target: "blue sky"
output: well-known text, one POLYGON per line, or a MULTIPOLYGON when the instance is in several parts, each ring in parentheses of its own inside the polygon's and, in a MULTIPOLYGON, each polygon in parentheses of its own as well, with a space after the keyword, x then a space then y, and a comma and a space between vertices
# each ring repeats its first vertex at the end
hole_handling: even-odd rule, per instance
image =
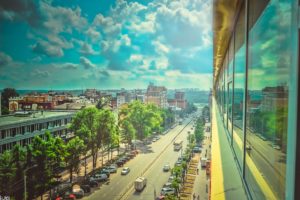
POLYGON ((95 88, 103 89, 122 88, 145 88, 150 81, 158 85, 164 85, 168 88, 191 88, 209 89, 212 84, 212 39, 211 24, 212 6, 210 0, 160 0, 148 1, 120 0, 114 1, 92 0, 87 1, 77 0, 45 0, 41 1, 29 0, 12 0, 0 2, 0 88, 11 87, 19 89, 72 89, 95 88))

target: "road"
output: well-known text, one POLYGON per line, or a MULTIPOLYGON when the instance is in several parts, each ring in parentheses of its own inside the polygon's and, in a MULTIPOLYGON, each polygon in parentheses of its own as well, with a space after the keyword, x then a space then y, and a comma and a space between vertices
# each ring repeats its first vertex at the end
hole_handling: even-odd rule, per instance
POLYGON ((153 189, 154 188, 150 189, 153 182, 157 188, 157 195, 159 194, 160 186, 164 184, 168 178, 168 173, 162 173, 162 168, 165 162, 164 159, 168 159, 166 161, 170 162, 171 166, 175 163, 179 153, 173 151, 172 141, 177 134, 181 137, 186 140, 186 134, 188 127, 183 128, 189 123, 190 119, 184 121, 183 125, 179 125, 169 131, 166 135, 162 135, 161 139, 147 146, 143 145, 137 145, 137 149, 141 152, 133 159, 127 162, 124 166, 128 166, 131 170, 129 174, 122 176, 120 174, 121 168, 118 169, 117 173, 111 175, 109 183, 104 184, 100 186, 100 189, 96 190, 91 194, 82 199, 96 200, 103 199, 121 199, 122 196, 127 198, 128 191, 131 191, 134 181, 138 177, 145 173, 146 177, 148 177, 148 185, 142 193, 147 194, 144 199, 153 199, 154 196, 153 189), (153 176, 159 179, 155 180, 149 177, 153 176), (163 175, 158 178, 157 173, 163 175), (148 195, 151 192, 152 195, 148 195), (184 129, 181 133, 179 132, 184 129))

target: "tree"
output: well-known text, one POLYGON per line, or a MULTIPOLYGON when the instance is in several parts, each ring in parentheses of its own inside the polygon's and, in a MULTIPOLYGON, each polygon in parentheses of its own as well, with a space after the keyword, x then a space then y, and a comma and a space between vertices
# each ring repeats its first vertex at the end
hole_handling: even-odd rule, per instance
POLYGON ((11 190, 14 188, 11 188, 12 184, 13 182, 14 184, 14 180, 16 169, 15 163, 13 161, 13 157, 11 152, 9 151, 5 151, 4 153, 0 154, 0 195, 3 196, 10 196, 11 194, 11 190))
POLYGON ((96 108, 100 110, 104 109, 105 106, 109 105, 109 104, 111 100, 111 96, 105 96, 107 97, 103 97, 99 99, 96 105, 96 108))
MULTIPOLYGON (((93 168, 97 167, 96 166, 97 152, 97 133, 98 121, 97 123, 98 116, 98 112, 99 112, 97 108, 85 108, 79 112, 78 111, 72 120, 70 128, 72 130, 76 133, 74 134, 78 136, 84 141, 84 145, 85 144, 87 149, 83 150, 86 154, 89 150, 91 153, 93 161, 93 168)), ((87 155, 85 157, 85 169, 86 167, 86 161, 87 155)))
POLYGON ((33 175, 31 180, 29 180, 31 185, 33 185, 34 193, 30 195, 34 196, 35 193, 36 194, 41 195, 47 189, 51 186, 51 180, 53 176, 52 172, 48 158, 49 152, 47 141, 43 140, 41 137, 37 136, 38 137, 34 137, 32 144, 32 150, 33 148, 32 156, 35 164, 37 165, 35 171, 34 175, 33 175))
POLYGON ((72 139, 67 143, 66 148, 66 156, 65 160, 67 164, 67 167, 69 171, 70 175, 70 182, 72 182, 73 171, 74 172, 78 172, 80 163, 80 156, 84 147, 84 143, 77 135, 76 137, 72 139))
POLYGON ((162 122, 162 119, 160 111, 158 107, 152 104, 147 105, 143 104, 139 101, 135 101, 131 103, 126 107, 123 107, 120 112, 121 117, 119 118, 122 120, 127 119, 132 125, 136 131, 136 135, 137 139, 143 139, 149 135, 154 131, 158 131, 160 130, 160 126, 162 122))
POLYGON ((19 95, 14 88, 5 88, 2 93, 1 96, 1 110, 3 115, 8 114, 9 114, 9 98, 14 97, 20 96, 19 95))
POLYGON ((24 192, 23 184, 24 183, 20 182, 20 177, 23 177, 24 174, 23 174, 25 163, 25 152, 23 148, 19 145, 18 144, 14 146, 11 152, 13 158, 12 161, 13 162, 15 166, 14 183, 18 183, 16 184, 14 184, 13 189, 13 194, 12 194, 16 200, 22 200, 24 192))
MULTIPOLYGON (((105 146, 108 153, 108 159, 109 157, 109 152, 110 152, 112 148, 111 149, 113 143, 116 143, 116 123, 115 118, 113 114, 110 110, 106 109, 102 109, 98 114, 97 123, 97 137, 96 135, 97 141, 97 149, 100 149, 102 146, 102 152, 103 152, 105 146)), ((103 153, 102 154, 102 165, 104 156, 103 153)))
POLYGON ((129 144, 127 145, 132 145, 132 140, 135 139, 136 135, 135 137, 136 132, 133 126, 129 120, 127 119, 125 119, 120 122, 120 126, 121 132, 122 142, 129 144))

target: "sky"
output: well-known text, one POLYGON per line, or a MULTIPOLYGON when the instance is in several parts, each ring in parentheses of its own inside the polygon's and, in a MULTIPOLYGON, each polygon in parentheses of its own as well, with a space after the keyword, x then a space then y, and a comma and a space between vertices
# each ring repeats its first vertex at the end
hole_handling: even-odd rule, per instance
POLYGON ((95 88, 99 89, 138 88, 146 88, 149 82, 172 89, 177 88, 196 88, 207 90, 212 87, 212 4, 210 0, 110 0, 91 0, 87 1, 77 0, 10 0, 0 2, 0 88, 12 87, 18 89, 76 89, 95 88))

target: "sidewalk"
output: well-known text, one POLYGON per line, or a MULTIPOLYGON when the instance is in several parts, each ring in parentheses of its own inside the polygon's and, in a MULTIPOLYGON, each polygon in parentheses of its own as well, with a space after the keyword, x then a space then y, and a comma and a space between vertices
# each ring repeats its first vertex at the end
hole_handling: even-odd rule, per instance
MULTIPOLYGON (((73 173, 73 180, 76 180, 77 177, 83 177, 85 172, 84 161, 85 160, 81 160, 82 165, 81 163, 80 167, 79 174, 73 173)), ((70 175, 68 171, 67 170, 61 173, 62 177, 61 178, 63 182, 65 182, 69 181, 70 175)), ((92 157, 89 157, 87 160, 87 174, 91 172, 93 170, 92 163, 92 157)), ((102 159, 101 152, 99 152, 98 155, 97 163, 96 164, 96 168, 98 168, 102 166, 102 159)), ((40 199, 46 200, 50 199, 50 191, 49 191, 45 193, 42 198, 40 197, 36 198, 36 200, 42 200, 40 199)), ((107 152, 104 152, 103 163, 104 165, 108 160, 108 156, 107 152)), ((114 152, 113 150, 112 158, 113 158, 117 157, 118 153, 118 152, 116 149, 114 152)), ((120 147, 119 155, 120 154, 125 152, 125 147, 120 147)), ((110 154, 110 158, 111 160, 111 156, 110 154)))

